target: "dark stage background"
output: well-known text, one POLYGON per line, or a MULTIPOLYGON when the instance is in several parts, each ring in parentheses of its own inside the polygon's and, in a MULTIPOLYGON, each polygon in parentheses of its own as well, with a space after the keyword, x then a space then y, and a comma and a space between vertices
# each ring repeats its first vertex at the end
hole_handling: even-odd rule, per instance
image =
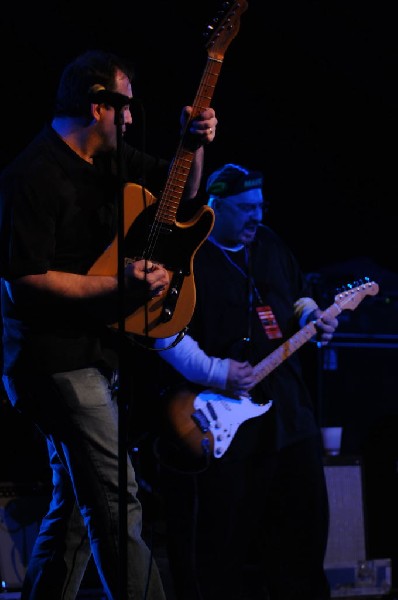
MULTIPOLYGON (((292 0, 275 2, 248 0, 248 8, 241 18, 240 32, 227 48, 213 103, 219 118, 216 142, 207 151, 206 173, 226 162, 238 162, 265 172, 265 193, 271 205, 267 221, 289 240, 307 270, 359 256, 370 256, 382 266, 396 270, 397 184, 396 180, 397 90, 398 44, 392 3, 292 0)), ((111 2, 105 11, 90 9, 87 2, 3 4, 0 25, 2 68, 2 127, 1 166, 14 156, 50 116, 58 77, 66 62, 87 48, 102 47, 130 57, 136 66, 135 95, 143 101, 146 114, 146 149, 171 157, 177 146, 178 118, 182 105, 192 101, 204 69, 206 56, 203 32, 222 4, 217 0, 189 2, 178 0, 148 0, 144 2, 111 2)), ((141 144, 140 114, 136 115, 135 143, 141 144)))
MULTIPOLYGON (((393 2, 364 3, 357 0, 278 0, 248 0, 248 10, 242 15, 240 31, 227 50, 213 101, 219 120, 216 141, 206 149, 205 175, 226 162, 236 162, 265 173, 264 193, 270 205, 266 220, 288 241, 307 273, 313 278, 319 298, 326 308, 331 302, 335 287, 368 275, 380 284, 379 296, 365 299, 354 315, 343 315, 332 364, 310 356, 312 384, 324 421, 338 421, 345 426, 344 452, 374 456, 369 473, 373 492, 381 472, 383 496, 397 506, 398 492, 396 477, 398 426, 396 359, 398 345, 397 170, 398 42, 393 2)), ((80 1, 2 5, 0 23, 0 42, 2 61, 0 167, 13 158, 50 117, 57 82, 64 64, 88 48, 101 47, 129 57, 136 66, 135 94, 145 109, 145 131, 139 110, 128 139, 152 152, 171 157, 177 147, 178 120, 182 106, 192 102, 207 60, 203 32, 222 4, 216 1, 147 0, 143 2, 112 2, 104 8, 80 1)), ((0 476, 3 480, 18 478, 18 472, 33 478, 43 475, 31 455, 19 457, 18 429, 7 407, 3 407, 2 444, 9 459, 0 476)), ((377 539, 375 556, 398 554, 393 546, 398 538, 398 526, 392 511, 383 511, 383 500, 374 491, 370 503, 375 516, 383 514, 384 522, 377 521, 377 531, 394 532, 388 544, 377 539)))

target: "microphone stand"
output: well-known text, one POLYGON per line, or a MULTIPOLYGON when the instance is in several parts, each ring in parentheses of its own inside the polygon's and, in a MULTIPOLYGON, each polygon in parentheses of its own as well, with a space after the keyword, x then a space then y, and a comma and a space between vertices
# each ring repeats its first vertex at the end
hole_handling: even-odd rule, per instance
POLYGON ((124 123, 123 108, 126 104, 126 98, 121 95, 120 99, 115 95, 114 101, 108 103, 114 107, 115 112, 117 168, 117 197, 118 221, 117 225, 118 237, 117 243, 118 255, 118 374, 117 396, 118 408, 118 480, 119 496, 118 500, 119 522, 119 600, 127 599, 127 531, 128 527, 127 518, 127 466, 128 424, 127 369, 125 363, 125 354, 123 350, 123 343, 125 332, 125 307, 124 252, 124 181, 122 165, 122 127, 124 123))

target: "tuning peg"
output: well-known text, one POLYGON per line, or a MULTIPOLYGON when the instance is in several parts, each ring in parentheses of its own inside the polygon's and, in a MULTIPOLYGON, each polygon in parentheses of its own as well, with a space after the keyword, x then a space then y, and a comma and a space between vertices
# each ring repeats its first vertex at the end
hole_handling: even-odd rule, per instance
POLYGON ((336 289, 336 293, 338 294, 346 292, 358 287, 368 284, 371 281, 369 277, 366 276, 362 278, 351 283, 349 283, 341 287, 336 289))
POLYGON ((217 28, 221 21, 225 16, 227 12, 231 6, 231 2, 227 1, 222 3, 222 5, 217 14, 211 21, 207 26, 205 32, 203 33, 203 37, 207 38, 211 36, 217 28))

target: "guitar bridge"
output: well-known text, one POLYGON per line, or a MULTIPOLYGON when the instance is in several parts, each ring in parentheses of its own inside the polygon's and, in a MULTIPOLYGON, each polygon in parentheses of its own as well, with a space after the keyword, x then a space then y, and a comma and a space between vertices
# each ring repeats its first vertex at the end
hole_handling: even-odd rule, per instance
POLYGON ((175 272, 172 278, 167 294, 164 299, 160 319, 163 322, 167 322, 172 319, 183 282, 184 278, 184 272, 180 269, 175 272))
POLYGON ((202 433, 205 433, 209 431, 210 427, 210 423, 208 419, 201 409, 199 409, 192 413, 191 417, 197 426, 198 426, 202 433))

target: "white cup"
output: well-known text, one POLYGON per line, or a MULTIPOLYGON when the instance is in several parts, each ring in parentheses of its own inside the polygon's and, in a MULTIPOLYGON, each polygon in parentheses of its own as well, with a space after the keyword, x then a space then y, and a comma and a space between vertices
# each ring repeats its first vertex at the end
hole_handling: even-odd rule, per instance
POLYGON ((341 426, 337 427, 322 427, 321 430, 324 450, 326 455, 333 456, 340 454, 342 434, 342 429, 344 429, 341 426))

